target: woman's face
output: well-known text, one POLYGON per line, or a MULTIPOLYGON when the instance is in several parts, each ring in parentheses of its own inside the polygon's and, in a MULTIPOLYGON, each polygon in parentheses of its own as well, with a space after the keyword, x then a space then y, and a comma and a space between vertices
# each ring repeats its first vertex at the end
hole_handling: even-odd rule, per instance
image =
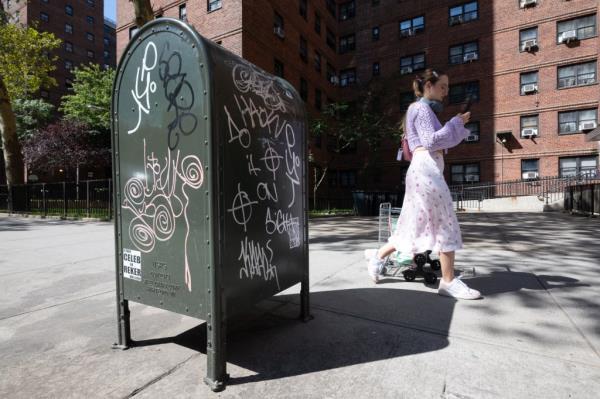
POLYGON ((441 102, 448 94, 449 80, 447 75, 442 75, 436 83, 432 84, 431 82, 427 82, 425 86, 425 94, 424 92, 425 97, 431 100, 436 100, 441 102))

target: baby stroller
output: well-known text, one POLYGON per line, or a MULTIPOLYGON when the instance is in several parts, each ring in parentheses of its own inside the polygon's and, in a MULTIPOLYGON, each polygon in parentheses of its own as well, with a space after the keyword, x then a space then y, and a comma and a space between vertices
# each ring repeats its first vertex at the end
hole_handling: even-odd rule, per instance
MULTIPOLYGON (((438 278, 435 272, 441 269, 441 264, 439 259, 432 258, 432 251, 429 250, 423 253, 411 254, 404 254, 399 252, 395 252, 387 258, 384 268, 384 274, 396 277, 401 273, 406 281, 414 281, 417 276, 423 276, 426 284, 435 284, 438 278), (426 264, 429 264, 430 271, 423 268, 426 264)), ((401 212, 401 208, 392 207, 390 203, 381 203, 379 214, 379 231, 378 246, 384 245, 392 234, 401 212)))

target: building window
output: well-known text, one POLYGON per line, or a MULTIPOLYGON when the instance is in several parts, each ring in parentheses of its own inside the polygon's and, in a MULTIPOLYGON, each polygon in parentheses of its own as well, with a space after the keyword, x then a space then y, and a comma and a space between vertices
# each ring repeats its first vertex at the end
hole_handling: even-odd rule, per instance
POLYGON ((105 65, 104 63, 103 68, 106 70, 110 69, 110 65, 106 64, 105 65))
POLYGON ((274 74, 279 77, 284 78, 284 65, 280 60, 276 59, 274 61, 274 74))
POLYGON ((71 42, 65 41, 65 51, 71 53, 73 52, 73 44, 71 42))
POLYGON ((103 52, 103 56, 106 60, 107 59, 110 57, 110 52, 108 50, 104 50, 103 52))
POLYGON ((466 128, 470 131, 470 135, 463 141, 470 143, 477 142, 479 142, 480 134, 480 126, 479 122, 470 122, 465 125, 465 129, 466 128))
POLYGON ((415 99, 414 93, 412 92, 403 92, 405 93, 400 93, 399 98, 400 96, 400 110, 402 111, 406 111, 415 99))
POLYGON ((73 32, 73 27, 72 25, 67 23, 66 25, 65 23, 65 32, 69 34, 72 34, 73 32))
POLYGON ((321 90, 317 88, 316 90, 315 88, 315 108, 320 111, 321 109, 322 111, 322 94, 321 90))
POLYGON ((91 7, 95 7, 95 0, 86 0, 87 5, 91 7))
POLYGON ((208 7, 207 5, 208 12, 211 12, 219 9, 222 7, 221 0, 209 0, 207 1, 208 7))
POLYGON ((449 8, 449 26, 472 21, 478 19, 478 2, 476 1, 449 8))
POLYGON ((87 15, 86 20, 89 25, 93 25, 95 22, 95 20, 93 16, 88 16, 87 15))
POLYGON ((108 37, 104 37, 103 42, 104 42, 104 46, 106 47, 110 46, 110 39, 108 37))
POLYGON ((521 175, 523 180, 535 179, 539 178, 539 159, 523 159, 521 162, 521 175))
POLYGON ((89 41, 93 42, 94 40, 94 34, 90 33, 91 32, 86 32, 86 39, 89 41))
POLYGON ((459 164, 457 165, 451 165, 451 180, 453 184, 469 183, 474 182, 480 182, 480 164, 459 164))
POLYGON ((588 85, 596 83, 597 80, 596 61, 581 64, 558 67, 558 89, 564 88, 588 85))
POLYGON ((70 5, 66 5, 65 8, 65 13, 70 16, 73 16, 73 7, 70 5))
POLYGON ((284 38, 284 20, 282 16, 276 12, 274 14, 274 33, 282 39, 284 38))
POLYGON ((321 18, 319 13, 315 13, 315 18, 314 29, 316 33, 320 35, 321 31, 321 18))
POLYGON ((380 63, 378 62, 374 62, 372 66, 372 75, 375 76, 379 76, 380 74, 380 63))
POLYGON ((301 98, 306 102, 308 97, 308 86, 307 82, 304 78, 300 78, 300 90, 299 90, 301 98))
POLYGON ((339 19, 341 21, 345 21, 351 19, 355 17, 355 1, 353 0, 352 1, 348 1, 344 3, 340 4, 340 8, 339 19))
POLYGON ((326 28, 326 42, 329 47, 335 52, 336 50, 336 38, 334 33, 328 28, 326 28))
POLYGON ((64 65, 66 70, 71 70, 73 68, 73 64, 72 61, 69 60, 65 60, 65 61, 64 65))
POLYGON ((450 47, 449 54, 449 60, 450 64, 460 64, 477 60, 478 58, 478 42, 470 42, 463 44, 459 45, 450 47))
POLYGON ((522 116, 520 119, 520 138, 529 138, 539 136, 539 115, 530 115, 528 116, 522 116))
POLYGON ((596 14, 588 16, 581 17, 557 23, 557 43, 561 43, 576 39, 581 40, 591 37, 596 36, 596 14))
POLYGON ((336 71, 332 65, 328 62, 326 66, 326 75, 327 79, 330 83, 335 84, 339 83, 336 75, 336 71))
POLYGON ((339 49, 340 54, 346 53, 355 50, 355 34, 349 34, 351 35, 347 35, 340 38, 340 42, 339 49))
POLYGON ((307 0, 299 0, 299 13, 306 21, 307 17, 307 0))
POLYGON ((479 101, 479 81, 471 82, 450 86, 449 93, 449 101, 451 104, 455 104, 464 102, 470 97, 474 102, 479 101))
POLYGON ((372 40, 374 41, 378 41, 380 37, 380 28, 378 27, 373 27, 372 30, 372 40))
POLYGON ((315 51, 315 56, 314 60, 315 64, 315 70, 319 72, 321 71, 321 56, 319 52, 315 51))
POLYGON ((179 5, 179 20, 181 20, 187 22, 187 10, 185 2, 184 4, 179 5))
POLYGON ((538 48, 538 27, 526 29, 520 31, 520 41, 519 46, 520 52, 529 51, 538 48))
POLYGON ((343 171, 339 171, 339 179, 340 187, 346 188, 350 188, 355 187, 356 183, 356 179, 357 175, 356 171, 352 170, 347 170, 343 171))
POLYGON ((579 157, 559 158, 559 173, 560 177, 584 176, 595 177, 598 175, 598 161, 597 156, 590 156, 586 157, 579 157))
POLYGON ((49 0, 41 0, 42 3, 46 3, 47 4, 49 0))
POLYGON ((131 26, 129 30, 129 39, 131 40, 139 30, 140 29, 136 26, 131 26))
POLYGON ((48 22, 49 21, 49 17, 47 13, 43 12, 41 12, 40 15, 40 21, 44 22, 48 22))
POLYGON ((419 70, 425 69, 425 53, 422 53, 400 58, 400 71, 401 75, 409 74, 419 70))
POLYGON ((299 54, 301 59, 305 62, 307 62, 307 43, 306 39, 302 36, 300 36, 300 40, 299 45, 300 43, 299 50, 299 54))
POLYGON ((341 70, 340 75, 340 86, 345 87, 356 83, 356 71, 353 67, 349 69, 341 70))
POLYGON ((334 17, 336 16, 336 5, 335 0, 326 0, 326 7, 330 14, 334 17))
POLYGON ((95 56, 95 55, 94 51, 90 50, 87 50, 87 57, 90 58, 94 58, 95 56))
POLYGON ((597 109, 587 109, 585 110, 559 112, 558 116, 559 120, 559 134, 571 134, 593 129, 597 127, 597 109))
POLYGON ((400 36, 403 37, 413 36, 419 33, 424 31, 425 25, 424 16, 419 16, 414 18, 406 20, 400 22, 399 26, 400 32, 400 36))
POLYGON ((522 73, 520 75, 520 95, 525 95, 534 93, 538 92, 538 71, 522 73))

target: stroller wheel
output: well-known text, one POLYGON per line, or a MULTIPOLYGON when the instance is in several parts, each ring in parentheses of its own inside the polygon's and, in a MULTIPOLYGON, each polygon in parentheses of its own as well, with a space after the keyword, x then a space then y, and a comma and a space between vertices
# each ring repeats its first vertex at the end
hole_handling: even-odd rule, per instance
POLYGON ((424 254, 416 254, 413 259, 417 266, 421 267, 425 265, 427 261, 427 256, 424 254))
POLYGON ((435 259, 430 262, 430 266, 432 270, 437 271, 439 271, 441 268, 441 264, 440 260, 435 259))
POLYGON ((437 280, 437 275, 436 275, 433 273, 425 273, 424 278, 426 283, 429 284, 435 284, 435 283, 437 280))
POLYGON ((405 270, 403 273, 403 275, 406 281, 414 281, 416 277, 416 272, 413 270, 405 270))

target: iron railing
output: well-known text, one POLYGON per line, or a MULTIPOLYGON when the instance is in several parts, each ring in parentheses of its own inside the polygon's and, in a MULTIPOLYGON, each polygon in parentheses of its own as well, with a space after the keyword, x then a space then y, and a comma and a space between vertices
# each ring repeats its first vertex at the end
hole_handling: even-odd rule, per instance
POLYGON ((72 182, 46 183, 32 183, 12 186, 10 192, 7 185, 0 185, 0 212, 5 212, 11 214, 25 214, 45 216, 58 216, 62 217, 112 219, 112 179, 103 180, 92 180, 82 181, 78 183, 72 182))

